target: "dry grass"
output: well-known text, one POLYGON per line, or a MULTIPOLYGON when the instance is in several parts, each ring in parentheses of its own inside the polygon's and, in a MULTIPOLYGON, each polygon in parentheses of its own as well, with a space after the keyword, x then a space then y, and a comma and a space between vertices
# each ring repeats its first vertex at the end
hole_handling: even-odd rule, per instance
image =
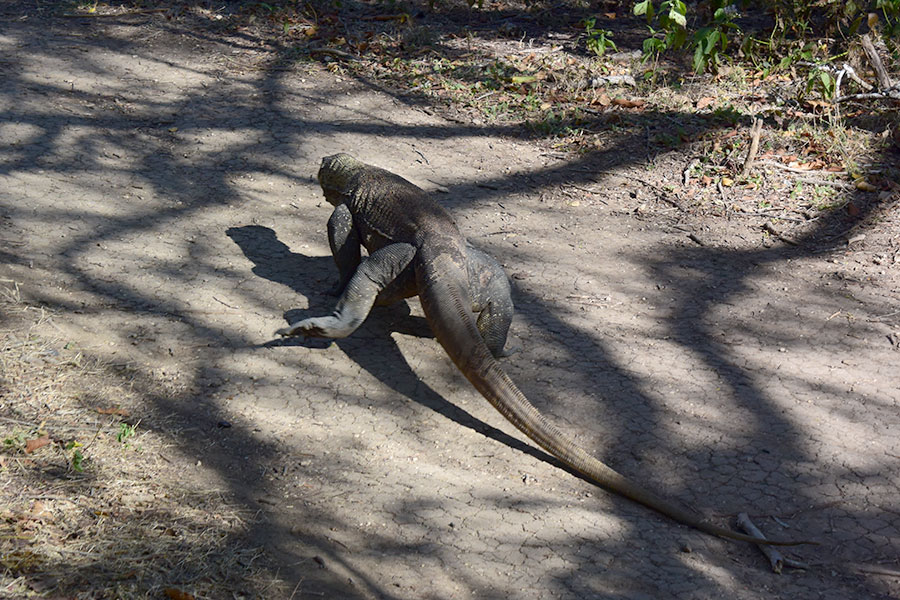
POLYGON ((130 415, 139 413, 142 399, 127 380, 127 373, 117 373, 62 342, 37 335, 35 331, 49 317, 47 310, 22 303, 15 284, 0 283, 0 505, 0 598, 225 598, 264 597, 267 587, 276 583, 262 566, 263 554, 244 540, 250 515, 215 490, 186 490, 175 481, 180 470, 166 463, 166 435, 144 429, 130 415))

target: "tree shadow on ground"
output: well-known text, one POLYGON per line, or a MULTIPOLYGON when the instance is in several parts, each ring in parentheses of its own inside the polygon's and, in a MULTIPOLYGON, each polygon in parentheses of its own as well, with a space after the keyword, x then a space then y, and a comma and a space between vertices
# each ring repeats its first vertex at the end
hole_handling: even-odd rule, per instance
MULTIPOLYGON (((405 302, 389 307, 376 307, 373 312, 374 317, 361 326, 357 336, 334 341, 348 357, 399 394, 408 397, 459 425, 472 429, 493 440, 559 468, 565 468, 557 459, 483 422, 441 396, 418 378, 390 336, 393 332, 431 337, 427 322, 420 317, 411 317, 405 302)), ((322 296, 322 278, 316 278, 313 273, 323 271, 322 261, 332 268, 332 260, 324 258, 311 258, 291 252, 271 229, 256 226, 229 229, 228 234, 255 265, 253 272, 262 277, 288 286, 309 299, 322 296), (311 268, 296 268, 300 265, 316 265, 311 268)), ((333 342, 306 338, 291 338, 267 343, 266 345, 310 345, 314 347, 333 342)), ((288 322, 329 312, 336 300, 330 295, 325 305, 300 315, 292 313, 288 322)))

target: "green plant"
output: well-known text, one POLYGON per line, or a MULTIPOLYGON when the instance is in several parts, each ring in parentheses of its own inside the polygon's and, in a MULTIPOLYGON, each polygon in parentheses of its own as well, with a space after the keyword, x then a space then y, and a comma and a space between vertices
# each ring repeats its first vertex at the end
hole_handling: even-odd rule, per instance
POLYGON ((813 89, 818 88, 824 99, 832 99, 835 92, 835 79, 830 72, 820 68, 814 68, 809 73, 807 77, 807 83, 806 90, 808 94, 813 89))
POLYGON ((693 69, 699 73, 708 69, 715 70, 721 62, 723 53, 728 48, 729 34, 740 30, 734 22, 738 12, 725 0, 715 0, 712 4, 713 13, 712 20, 689 37, 687 26, 687 6, 682 0, 663 0, 657 9, 651 0, 642 0, 634 5, 634 14, 646 16, 651 35, 643 43, 644 58, 656 57, 664 51, 681 49, 685 47, 694 49, 693 60, 693 69), (658 30, 653 27, 654 22, 659 26, 658 30))
POLYGON ((79 449, 84 445, 76 440, 72 440, 66 444, 66 450, 71 451, 70 462, 72 469, 79 473, 84 471, 84 463, 86 459, 81 451, 79 449))
POLYGON ((120 429, 116 437, 117 441, 124 444, 130 438, 134 437, 136 433, 137 424, 133 425, 130 425, 124 422, 120 423, 120 429))
POLYGON ((636 16, 644 15, 647 20, 651 36, 643 41, 643 52, 645 59, 658 57, 660 53, 672 49, 679 49, 683 47, 687 39, 687 8, 684 2, 680 0, 664 0, 657 10, 651 0, 642 0, 634 5, 633 11, 636 16), (656 30, 652 25, 656 21, 660 29, 656 30), (663 34, 660 39, 659 34, 663 34))
POLYGON ((24 432, 16 431, 16 432, 6 437, 4 437, 2 441, 4 448, 11 449, 22 449, 25 447, 26 437, 24 432))
POLYGON ((718 5, 715 9, 712 23, 698 30, 693 37, 693 45, 695 49, 693 57, 693 67, 696 73, 700 73, 710 68, 715 71, 721 63, 721 57, 728 45, 729 32, 740 30, 733 20, 738 14, 733 5, 725 6, 726 2, 719 0, 713 4, 718 5))
MULTIPOLYGON (((843 43, 861 32, 864 23, 873 35, 879 35, 897 58, 900 51, 897 41, 900 36, 900 0, 766 0, 761 7, 773 16, 774 24, 769 31, 768 40, 747 36, 740 45, 741 51, 766 74, 775 67, 786 68, 802 60, 809 60, 809 39, 813 34, 823 41, 822 48, 843 43), (760 51, 767 56, 759 57, 760 51)), ((696 72, 715 71, 721 64, 729 47, 742 32, 736 21, 739 15, 733 0, 712 0, 707 4, 692 5, 690 14, 684 1, 666 0, 656 3, 652 0, 641 0, 633 4, 633 14, 646 17, 650 35, 643 43, 644 59, 657 58, 664 52, 684 49, 693 50, 693 67, 696 72)), ((821 88, 827 96, 834 84, 817 71, 812 84, 821 88)))
POLYGON ((611 38, 613 34, 608 30, 595 28, 596 20, 595 18, 584 19, 583 24, 587 36, 586 43, 587 48, 593 52, 598 56, 601 57, 605 54, 607 50, 618 51, 617 47, 611 38))

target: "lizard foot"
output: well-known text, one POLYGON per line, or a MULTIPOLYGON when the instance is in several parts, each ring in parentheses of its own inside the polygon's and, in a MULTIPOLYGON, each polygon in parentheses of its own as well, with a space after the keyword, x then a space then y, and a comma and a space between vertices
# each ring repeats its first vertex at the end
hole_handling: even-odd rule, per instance
POLYGON ((522 351, 522 347, 518 345, 514 345, 500 351, 499 353, 494 356, 498 359, 509 357, 522 351))
POLYGON ((306 319, 288 327, 279 329, 274 334, 285 337, 302 335, 306 337, 327 337, 321 327, 309 322, 316 319, 306 319))
POLYGON ((335 338, 344 338, 356 328, 343 326, 341 321, 332 316, 326 316, 324 317, 308 318, 295 323, 288 327, 277 330, 274 334, 282 336, 295 336, 302 335, 306 337, 335 338))

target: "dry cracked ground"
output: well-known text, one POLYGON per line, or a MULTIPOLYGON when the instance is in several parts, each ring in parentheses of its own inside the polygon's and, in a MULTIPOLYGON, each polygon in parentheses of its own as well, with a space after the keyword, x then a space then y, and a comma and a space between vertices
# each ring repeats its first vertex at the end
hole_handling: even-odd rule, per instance
MULTIPOLYGON (((453 123, 367 82, 334 74, 316 64, 275 65, 246 38, 213 34, 160 18, 78 22, 5 3, 0 12, 0 279, 30 305, 47 309, 36 333, 112 366, 125 367, 139 399, 129 406, 143 429, 167 440, 166 461, 146 461, 147 479, 178 480, 183 486, 215 490, 253 516, 242 541, 265 550, 261 563, 279 585, 236 588, 234 597, 461 599, 516 598, 895 598, 900 596, 900 378, 896 217, 885 215, 863 243, 762 244, 759 232, 679 214, 640 182, 649 178, 678 178, 682 166, 660 160, 650 168, 640 140, 624 139, 605 152, 564 157, 482 126, 453 123), (502 364, 533 402, 588 449, 625 474, 723 524, 744 510, 768 535, 820 541, 786 552, 810 567, 774 575, 758 549, 698 534, 570 475, 516 432, 464 381, 429 334, 417 303, 377 310, 354 336, 335 343, 273 340, 287 318, 330 310, 334 273, 324 228, 330 211, 313 179, 321 157, 340 150, 392 170, 436 193, 474 243, 497 257, 513 278, 517 311, 510 342, 521 349, 502 364), (864 244, 880 244, 877 264, 864 244)), ((97 577, 77 593, 112 598, 116 583, 97 577)))

